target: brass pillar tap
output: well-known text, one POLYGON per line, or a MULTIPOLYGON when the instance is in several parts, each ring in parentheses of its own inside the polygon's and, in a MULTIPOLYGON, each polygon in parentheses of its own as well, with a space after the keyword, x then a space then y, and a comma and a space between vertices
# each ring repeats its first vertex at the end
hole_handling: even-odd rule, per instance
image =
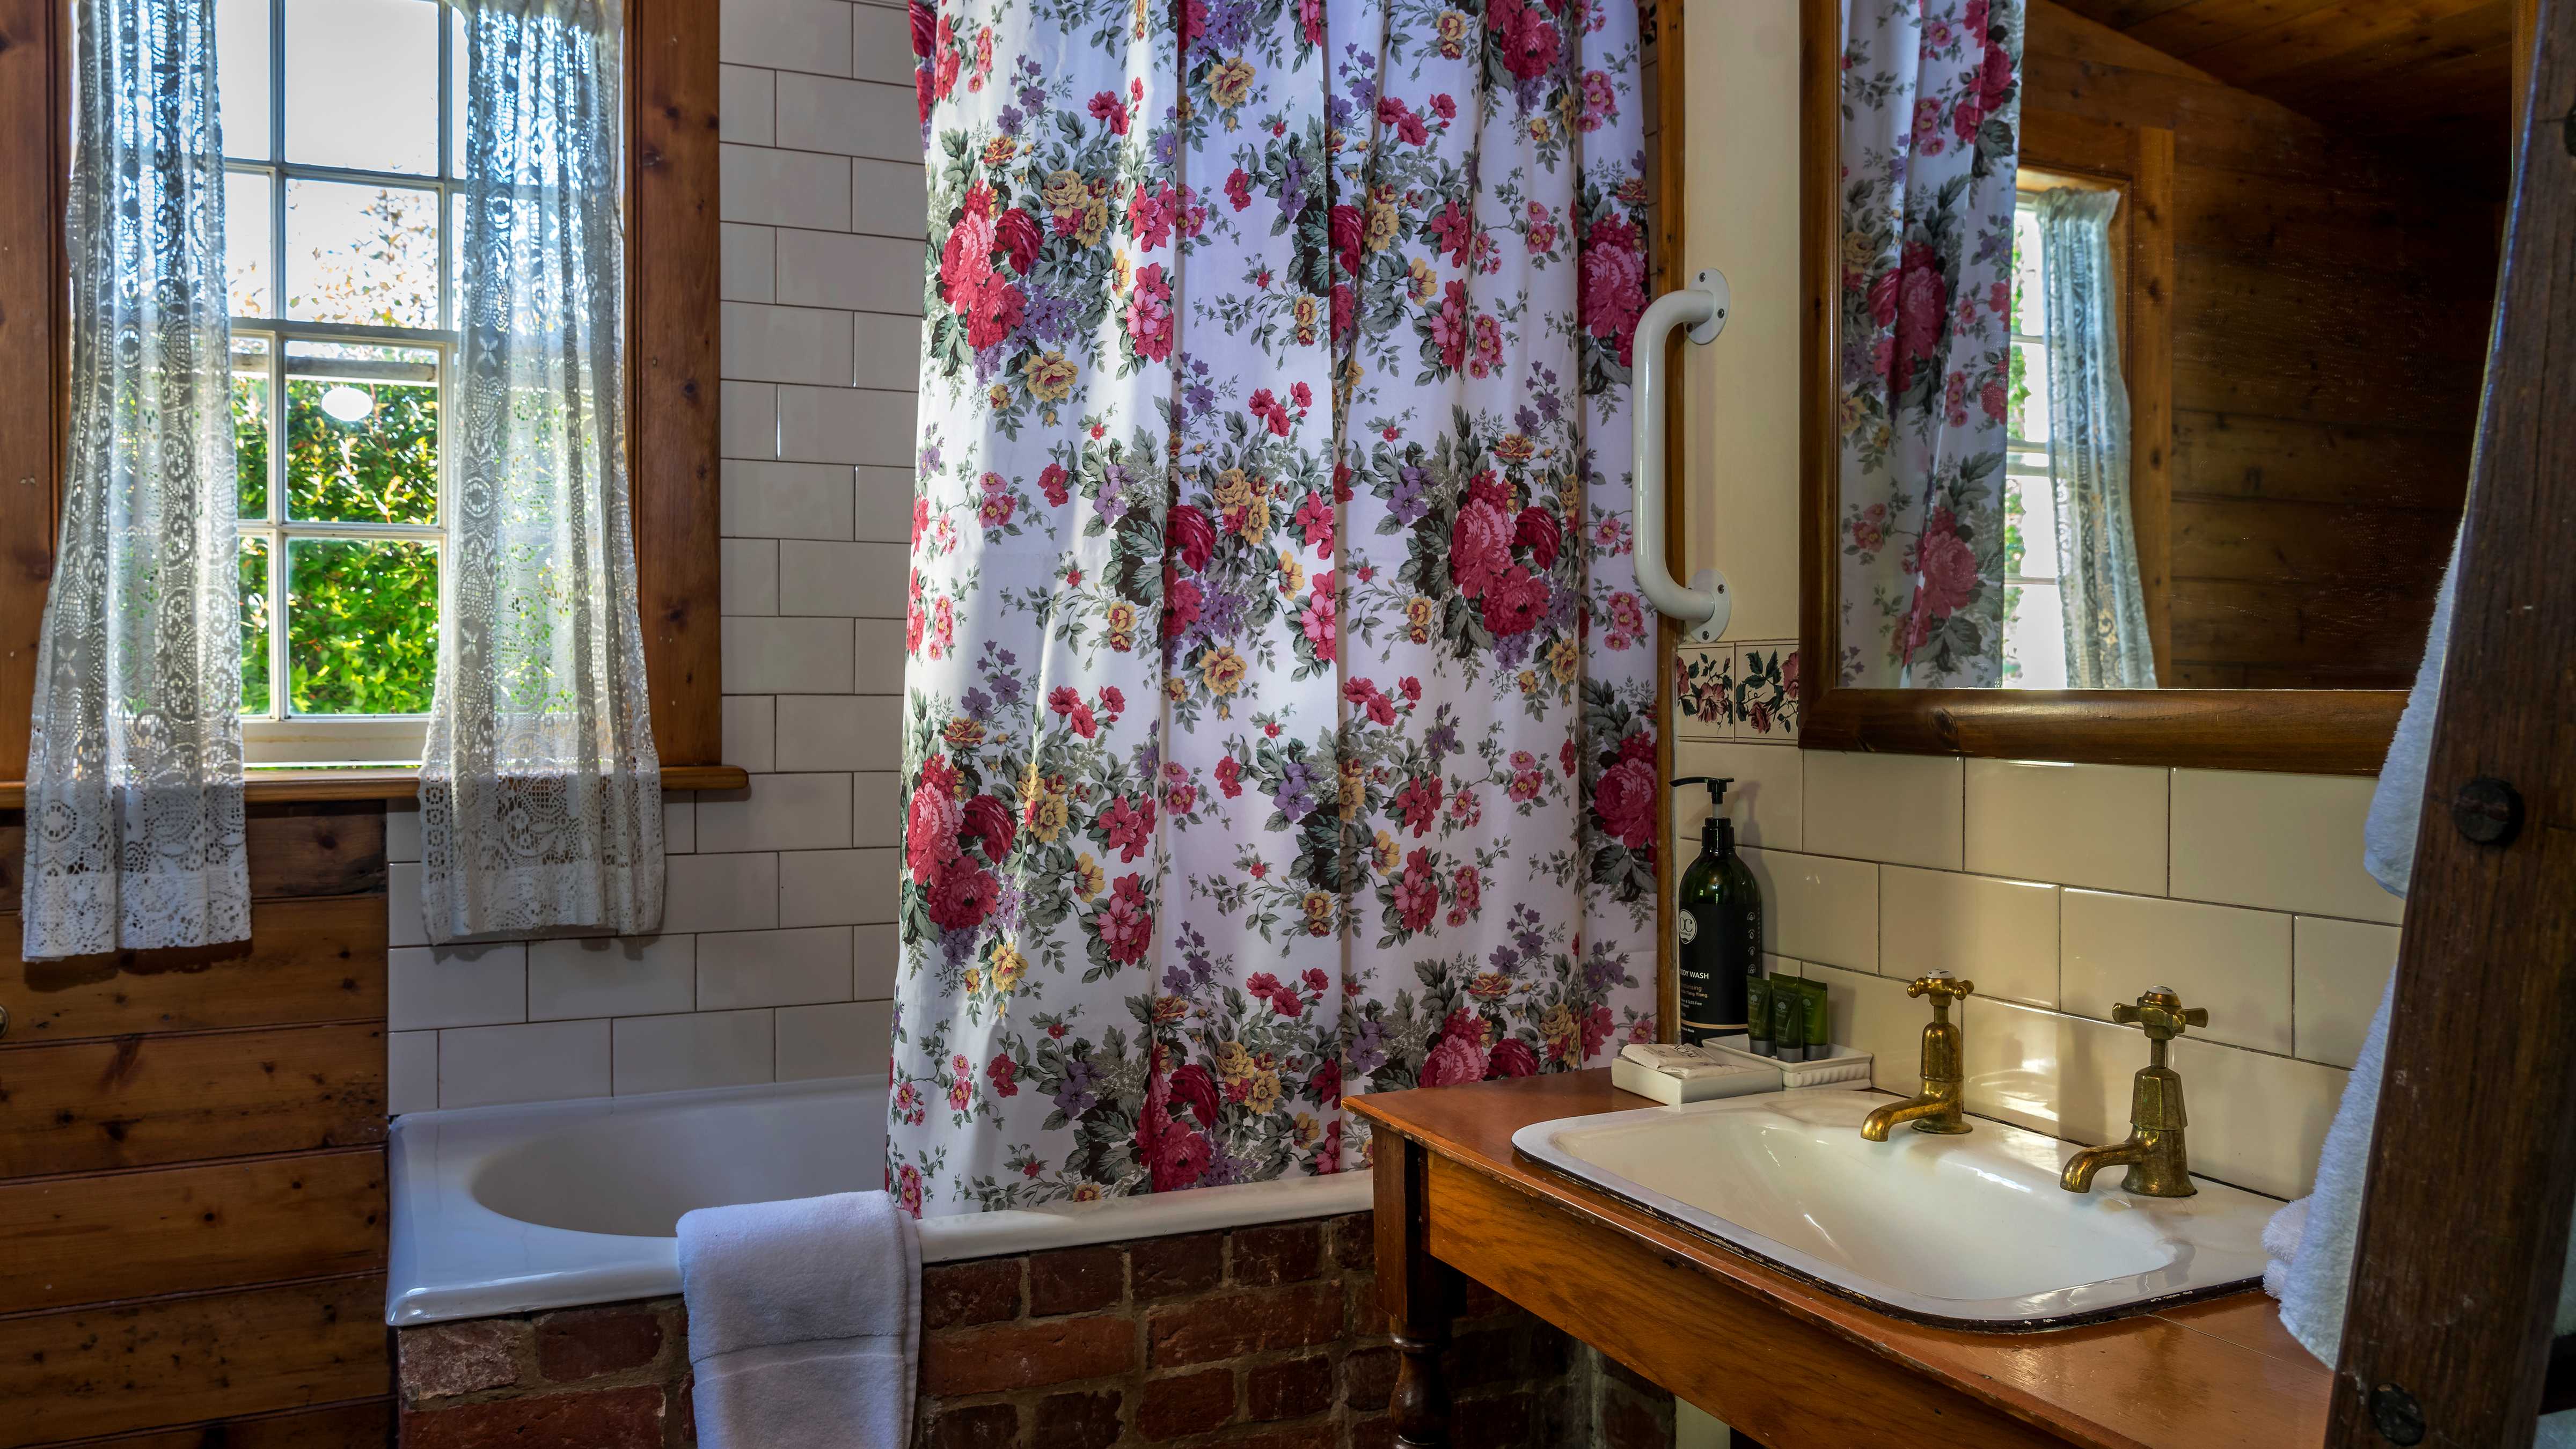
POLYGON ((2172 989, 2159 987, 2142 994, 2135 1003, 2114 1006, 2111 1019, 2117 1024, 2139 1026, 2151 1042, 2150 1063, 2135 1074, 2133 1085, 2132 1133, 2120 1144, 2087 1148, 2073 1155, 2062 1171, 2061 1186, 2070 1192, 2089 1193, 2095 1173, 2109 1165, 2127 1165, 2123 1190, 2157 1197, 2187 1197, 2197 1193, 2189 1175, 2185 1141, 2186 1119, 2181 1079, 2167 1064, 2168 1043, 2190 1027, 2206 1027, 2210 1016, 2204 1008, 2185 1009, 2172 989))
POLYGON ((1860 1130, 1866 1140, 1884 1142, 1895 1124, 1906 1121, 1918 1132, 1949 1135, 1962 1134, 1972 1130, 1962 1111, 1963 1039, 1961 1027, 1949 1020, 1949 1005, 1974 993, 1973 982, 1952 979, 1945 973, 1936 973, 1913 980, 1906 989, 1909 996, 1930 996, 1934 1019, 1923 1029, 1921 1051, 1922 1090, 1912 1099, 1880 1107, 1869 1113, 1860 1130))

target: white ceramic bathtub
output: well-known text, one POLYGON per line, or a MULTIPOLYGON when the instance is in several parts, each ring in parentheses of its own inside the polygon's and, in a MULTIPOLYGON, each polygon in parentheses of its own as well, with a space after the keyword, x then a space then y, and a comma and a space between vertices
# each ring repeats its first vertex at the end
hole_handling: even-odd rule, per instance
MULTIPOLYGON (((390 1149, 391 1231, 387 1321, 396 1326, 678 1293, 675 1230, 678 1217, 693 1208, 878 1188, 883 1182, 886 1080, 879 1077, 408 1114, 393 1123, 390 1149)), ((1369 1173, 1351 1174, 925 1220, 919 1235, 924 1262, 940 1262, 1357 1211, 1370 1206, 1369 1173)))

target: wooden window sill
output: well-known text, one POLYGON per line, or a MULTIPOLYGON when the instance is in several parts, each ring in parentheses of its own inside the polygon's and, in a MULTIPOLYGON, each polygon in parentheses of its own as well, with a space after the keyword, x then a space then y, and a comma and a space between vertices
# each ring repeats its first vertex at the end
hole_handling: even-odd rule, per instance
MULTIPOLYGON (((418 770, 411 768, 319 768, 295 770, 255 769, 247 773, 245 796, 251 804, 296 802, 411 799, 418 793, 418 770)), ((747 787, 749 773, 742 767, 726 765, 664 766, 661 777, 666 792, 741 789, 747 787)), ((24 807, 24 782, 0 782, 0 809, 19 809, 24 807)))

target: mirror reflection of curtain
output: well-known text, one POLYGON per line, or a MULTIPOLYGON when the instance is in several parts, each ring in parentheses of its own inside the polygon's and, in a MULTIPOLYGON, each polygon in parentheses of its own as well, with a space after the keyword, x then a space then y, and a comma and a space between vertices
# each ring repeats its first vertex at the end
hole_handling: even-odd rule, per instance
POLYGON ((2003 636, 2003 510, 2011 256, 2023 12, 2021 0, 1845 0, 1843 211, 1840 681, 1862 687, 1988 687, 2001 681, 2003 636))
POLYGON ((2120 364, 2117 275, 2113 262, 2110 224, 2121 197, 2114 191, 2061 187, 2037 199, 2046 294, 2051 476, 2055 495, 2067 687, 2081 689, 2147 689, 2157 684, 2132 516, 2130 408, 2120 364))

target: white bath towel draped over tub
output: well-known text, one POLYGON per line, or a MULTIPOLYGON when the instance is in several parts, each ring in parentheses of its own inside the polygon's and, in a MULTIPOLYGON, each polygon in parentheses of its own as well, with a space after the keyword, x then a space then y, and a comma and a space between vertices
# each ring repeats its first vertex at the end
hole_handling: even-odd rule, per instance
POLYGON ((920 1254, 915 1221, 884 1192, 863 1192, 699 1209, 681 1216, 677 1229, 699 1443, 706 1449, 909 1449, 919 1327, 920 1254))

